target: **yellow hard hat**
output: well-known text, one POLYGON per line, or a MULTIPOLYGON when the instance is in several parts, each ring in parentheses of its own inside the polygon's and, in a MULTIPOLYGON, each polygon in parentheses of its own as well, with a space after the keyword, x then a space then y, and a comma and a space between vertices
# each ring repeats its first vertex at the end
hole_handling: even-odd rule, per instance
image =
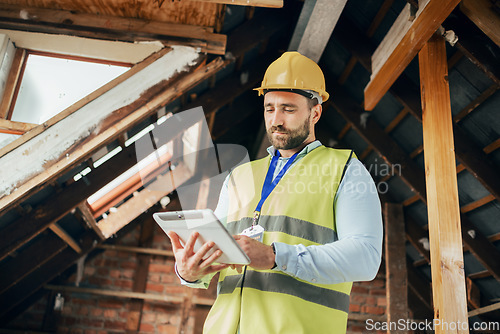
POLYGON ((265 90, 288 90, 311 91, 317 92, 324 102, 329 99, 329 95, 326 91, 324 75, 319 66, 312 60, 302 55, 298 52, 286 52, 269 66, 266 71, 260 88, 254 88, 259 92, 259 96, 265 94, 265 90))

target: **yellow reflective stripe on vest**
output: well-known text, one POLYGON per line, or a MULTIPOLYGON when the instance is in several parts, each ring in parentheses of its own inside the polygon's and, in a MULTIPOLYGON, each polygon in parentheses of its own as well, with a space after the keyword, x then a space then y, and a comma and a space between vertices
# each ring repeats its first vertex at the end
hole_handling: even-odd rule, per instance
MULTIPOLYGON (((333 229, 318 225, 299 219, 283 216, 268 216, 262 215, 259 219, 259 225, 263 226, 266 232, 280 232, 285 233, 290 236, 301 238, 316 244, 325 244, 338 240, 337 234, 333 229)), ((244 217, 240 221, 228 223, 227 228, 231 234, 237 234, 244 229, 251 226, 253 218, 248 217, 244 217)))
MULTIPOLYGON (((342 292, 319 287, 303 282, 297 280, 290 276, 278 273, 270 272, 264 272, 249 270, 245 273, 245 279, 243 283, 243 288, 250 288, 263 291, 273 292, 290 295, 337 310, 348 312, 349 308, 349 295, 342 292)), ((229 294, 233 292, 236 287, 241 287, 243 274, 238 276, 227 276, 224 281, 224 286, 219 292, 219 294, 229 294)))

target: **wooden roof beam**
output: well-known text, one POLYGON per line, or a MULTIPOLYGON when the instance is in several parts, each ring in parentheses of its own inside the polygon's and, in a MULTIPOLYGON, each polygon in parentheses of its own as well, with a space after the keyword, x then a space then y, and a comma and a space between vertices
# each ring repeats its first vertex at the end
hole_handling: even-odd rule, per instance
POLYGON ((461 52, 474 64, 499 86, 500 84, 500 66, 498 59, 500 56, 500 47, 494 43, 472 22, 462 12, 457 10, 443 23, 443 27, 447 30, 453 30, 458 37, 458 40, 455 46, 461 52))
POLYGON ((189 89, 212 75, 225 64, 219 57, 207 65, 202 65, 204 58, 193 52, 191 48, 179 47, 168 53, 106 91, 65 118, 54 124, 22 145, 0 157, 0 165, 10 165, 14 162, 24 167, 14 172, 3 169, 9 176, 8 178, 0 177, 2 191, 0 195, 0 208, 4 209, 30 193, 33 189, 55 178, 102 146, 116 138, 119 133, 125 131, 177 97, 184 91, 189 89), (182 75, 179 71, 190 70, 190 73, 182 75), (49 157, 42 153, 51 152, 49 157), (33 166, 33 168, 23 168, 26 166, 33 166), (32 153, 26 155, 26 150, 32 153), (36 151, 30 147, 37 147, 36 151), (194 66, 189 64, 194 61, 194 66))
MULTIPOLYGON (((500 201, 500 177, 497 172, 497 169, 492 162, 481 148, 477 147, 474 143, 459 125, 454 124, 453 127, 456 157, 478 181, 500 201)), ((351 21, 344 17, 339 21, 338 25, 340 29, 335 30, 334 35, 348 51, 352 53, 367 70, 371 71, 371 61, 369 57, 373 49, 373 47, 368 39, 351 21)), ((417 86, 408 78, 403 74, 397 79, 395 84, 390 89, 391 94, 403 104, 408 110, 418 121, 422 122, 422 110, 419 91, 417 86)))
POLYGON ((283 0, 192 0, 194 1, 214 3, 223 4, 233 5, 248 6, 260 7, 277 8, 282 8, 283 6, 283 0))
POLYGON ((160 176, 147 187, 140 191, 134 196, 118 207, 117 211, 109 214, 106 219, 99 221, 98 225, 104 236, 108 238, 144 212, 157 203, 160 199, 173 191, 179 186, 186 182, 193 174, 186 166, 181 163, 172 171, 160 176))
POLYGON ((383 40, 373 54, 372 59, 372 73, 371 80, 365 88, 365 110, 372 110, 428 40, 458 4, 461 0, 424 0, 419 2, 419 7, 413 22, 408 20, 412 15, 411 5, 407 4, 383 40))
MULTIPOLYGON (((401 170, 400 177, 420 198, 426 204, 425 189, 425 173, 416 164, 382 128, 376 124, 374 120, 369 118, 364 128, 359 123, 359 115, 364 112, 363 108, 350 98, 348 93, 339 85, 330 85, 336 93, 336 98, 331 100, 331 102, 343 117, 349 122, 351 122, 353 127, 358 133, 368 144, 373 146, 375 151, 390 165, 401 164, 401 170)), ((461 229, 463 241, 469 248, 471 252, 485 268, 489 270, 496 279, 500 280, 500 262, 496 259, 500 258, 500 251, 492 244, 488 240, 469 220, 463 213, 461 216, 461 229), (476 233, 473 239, 468 232, 473 229, 476 233)))
POLYGON ((288 50, 295 50, 317 62, 319 61, 328 42, 347 0, 306 0, 303 6, 302 11, 300 16, 289 46, 288 50))
POLYGON ((1 3, 0 8, 0 28, 15 30, 20 30, 53 34, 66 34, 84 37, 134 42, 147 40, 151 41, 158 40, 170 44, 182 44, 201 48, 202 51, 221 55, 225 54, 226 39, 225 35, 213 33, 213 28, 189 25, 169 23, 142 19, 80 13, 74 13, 70 11, 38 8, 33 7, 29 8, 1 3), (24 21, 19 15, 21 10, 26 11, 29 19, 24 21))
POLYGON ((0 261, 0 270, 3 274, 0 277, 0 294, 14 286, 39 267, 42 266, 54 256, 69 246, 53 233, 46 233, 48 234, 36 239, 21 252, 18 253, 13 261, 0 261))
POLYGON ((494 42, 500 47, 500 33, 498 27, 500 27, 500 19, 498 14, 495 10, 494 5, 492 1, 486 0, 462 0, 460 4, 460 10, 465 14, 494 42))

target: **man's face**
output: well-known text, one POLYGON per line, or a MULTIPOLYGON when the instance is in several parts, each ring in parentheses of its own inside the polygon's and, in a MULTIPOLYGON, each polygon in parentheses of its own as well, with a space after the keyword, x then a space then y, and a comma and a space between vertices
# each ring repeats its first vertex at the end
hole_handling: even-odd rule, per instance
POLYGON ((264 114, 267 133, 268 138, 273 146, 277 149, 287 150, 295 148, 299 146, 313 135, 313 127, 315 122, 311 122, 311 109, 308 108, 307 98, 296 93, 276 91, 265 93, 264 100, 264 114))

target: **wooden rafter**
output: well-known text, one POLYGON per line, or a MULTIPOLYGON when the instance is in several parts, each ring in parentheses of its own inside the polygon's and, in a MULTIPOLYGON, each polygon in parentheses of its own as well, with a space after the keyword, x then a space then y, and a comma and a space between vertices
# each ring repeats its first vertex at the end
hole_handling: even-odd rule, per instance
POLYGON ((15 222, 3 228, 0 234, 0 260, 4 258, 33 238, 45 230, 52 223, 58 221, 90 196, 115 178, 117 174, 121 174, 136 163, 135 148, 131 146, 86 176, 88 185, 84 182, 76 182, 66 187, 63 191, 40 203, 37 208, 24 215, 15 222), (18 226, 23 226, 23 229, 19 229, 18 226))
MULTIPOLYGON (((49 290, 53 290, 66 292, 70 292, 103 296, 110 296, 120 298, 132 298, 144 300, 176 304, 180 304, 184 301, 183 296, 163 295, 148 293, 133 292, 125 291, 109 290, 90 288, 67 286, 56 286, 47 284, 43 287, 49 290)), ((195 304, 211 306, 215 300, 207 298, 195 297, 193 301, 195 304)))
MULTIPOLYGON (((375 17, 370 25, 370 26, 366 32, 366 37, 372 37, 380 24, 385 17, 387 13, 390 9, 394 1, 395 0, 385 0, 381 6, 375 17)), ((354 67, 357 62, 357 58, 352 55, 348 62, 338 80, 339 84, 343 84, 347 79, 349 75, 354 68, 354 67)))
POLYGON ((69 234, 56 223, 54 223, 49 226, 50 231, 51 230, 60 238, 67 244, 68 244, 70 248, 72 248, 75 252, 79 253, 83 252, 78 242, 73 239, 69 234))
POLYGON ((69 11, 38 8, 33 7, 27 8, 1 3, 0 8, 0 28, 15 30, 23 30, 46 33, 75 35, 84 37, 126 41, 160 40, 168 44, 182 44, 200 48, 205 52, 223 55, 225 53, 226 35, 213 33, 213 28, 190 25, 177 24, 141 19, 79 13, 69 11), (31 19, 25 20, 19 17, 20 10, 26 11, 31 19))
POLYGON ((500 33, 498 29, 500 25, 500 18, 498 14, 493 7, 493 3, 489 0, 462 0, 460 6, 460 10, 465 14, 493 41, 500 47, 500 33))
POLYGON ((427 41, 452 11, 458 4, 461 0, 425 0, 419 2, 419 7, 413 22, 407 20, 411 15, 411 5, 407 4, 377 49, 373 54, 372 59, 372 74, 371 79, 365 89, 365 110, 372 110, 427 41))
MULTIPOLYGON (((456 155, 457 158, 483 186, 500 201, 500 178, 497 172, 497 169, 481 148, 477 147, 474 143, 461 127, 456 124, 453 127, 456 155)), ((371 69, 371 64, 369 56, 373 51, 373 47, 371 43, 355 25, 346 18, 342 18, 338 24, 340 29, 334 31, 334 35, 358 60, 369 72, 371 69)), ((402 103, 415 118, 420 122, 422 121, 422 112, 420 98, 420 94, 415 84, 403 74, 397 79, 395 84, 390 89, 391 94, 402 103)), ((422 152, 420 148, 410 155, 412 158, 422 152)))
POLYGON ((251 6, 258 7, 281 8, 283 7, 283 0, 193 0, 195 1, 215 3, 232 5, 251 6))
POLYGON ((16 93, 15 91, 17 86, 17 84, 22 72, 26 58, 26 50, 22 49, 16 49, 11 67, 9 73, 7 77, 6 83, 3 95, 1 98, 0 109, 0 118, 5 119, 9 118, 9 114, 12 109, 11 107, 12 101, 16 93))
POLYGON ((0 200, 0 207, 5 208, 29 193, 34 188, 52 179, 102 146, 116 138, 117 134, 126 130, 180 95, 182 91, 187 90, 214 73, 224 65, 223 61, 219 58, 206 65, 201 65, 203 57, 195 56, 182 47, 174 50, 155 61, 144 69, 82 107, 72 114, 70 118, 65 118, 47 129, 42 133, 19 147, 1 157, 0 164, 7 164, 13 161, 22 164, 24 160, 29 159, 25 166, 44 167, 45 171, 33 176, 33 170, 20 170, 15 174, 10 173, 10 185, 4 184, 4 191, 0 200), (51 157, 38 154, 33 154, 25 156, 23 152, 33 145, 43 145, 38 147, 39 152, 52 152, 51 157), (175 64, 191 70, 189 74, 182 75, 172 68, 175 64), (190 61, 195 61, 195 65, 187 66, 190 61), (115 96, 122 96, 121 100, 117 100, 115 96), (58 154, 52 151, 56 146, 58 154), (64 131, 67 129, 75 129, 75 131, 64 131), (47 136, 54 140, 46 140, 47 136), (11 191, 15 186, 16 192, 11 191), (58 133, 52 137, 51 133, 58 133))
POLYGON ((36 239, 31 243, 21 252, 16 255, 15 261, 4 261, 0 262, 0 271, 5 274, 0 275, 0 295, 17 284, 40 266, 42 266, 54 256, 69 246, 66 243, 53 233, 47 233, 47 235, 36 239))
POLYGON ((500 85, 500 66, 498 59, 500 56, 500 47, 494 43, 486 36, 482 32, 474 23, 470 21, 468 17, 464 15, 461 11, 455 11, 453 16, 451 16, 443 23, 443 27, 447 30, 453 30, 459 39, 455 46, 462 53, 492 80, 498 85, 500 85))
POLYGON ((94 232, 89 230, 80 237, 82 250, 82 253, 77 253, 69 247, 66 247, 51 258, 43 265, 38 266, 28 275, 22 280, 0 295, 3 302, 0 305, 0 322, 6 322, 4 317, 8 316, 8 312, 12 310, 23 301, 71 265, 83 255, 88 253, 94 246, 94 240, 96 240, 96 236, 94 232))
MULTIPOLYGON (((383 157, 389 165, 397 164, 401 164, 401 172, 399 176, 420 198, 426 204, 425 189, 425 175, 423 170, 419 168, 413 160, 400 148, 398 144, 379 127, 373 119, 368 119, 366 127, 361 127, 358 122, 360 114, 364 112, 362 108, 348 96, 350 95, 340 86, 330 85, 337 92, 336 97, 331 102, 343 117, 349 122, 351 122, 353 127, 358 133, 363 138, 383 157)), ((462 236, 464 244, 466 244, 471 252, 485 268, 489 270, 495 278, 500 279, 500 264, 496 258, 500 258, 500 251, 493 245, 487 239, 469 220, 465 215, 461 215, 462 227, 462 236), (473 239, 468 232, 472 230, 476 231, 473 239)))
POLYGON ((177 186, 181 185, 189 179, 194 174, 182 164, 172 171, 164 175, 158 176, 156 180, 148 187, 144 189, 120 206, 117 211, 109 214, 106 219, 101 220, 98 225, 104 236, 108 238, 126 225, 152 206, 156 204, 163 197, 175 190, 177 186), (160 190, 152 190, 154 189, 162 189, 160 190))

